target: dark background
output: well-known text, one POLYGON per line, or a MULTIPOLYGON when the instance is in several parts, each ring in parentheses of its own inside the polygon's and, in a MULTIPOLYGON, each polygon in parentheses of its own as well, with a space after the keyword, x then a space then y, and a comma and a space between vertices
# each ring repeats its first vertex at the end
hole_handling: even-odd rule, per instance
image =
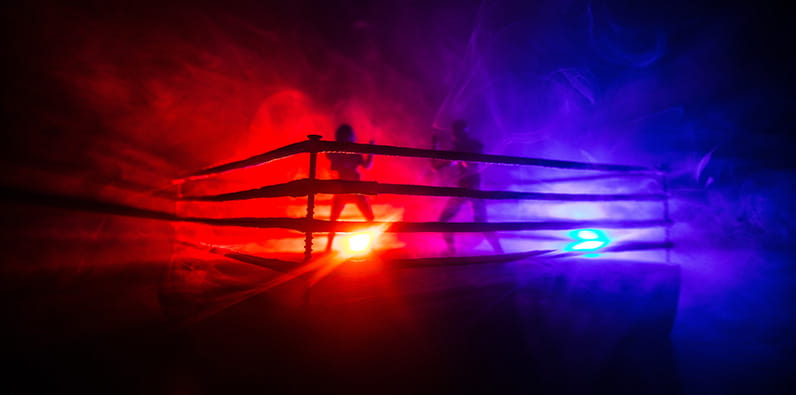
MULTIPOLYGON (((3 137, 0 161, 3 353, 7 363, 0 386, 23 392, 38 390, 191 393, 238 391, 377 390, 416 391, 636 391, 699 393, 776 393, 794 385, 794 256, 790 244, 794 224, 793 85, 793 22, 786 10, 758 2, 588 2, 566 1, 312 2, 29 2, 3 5, 3 137), (31 202, 20 190, 89 198, 167 211, 175 206, 160 195, 171 179, 197 169, 259 153, 318 132, 329 138, 336 123, 352 122, 360 140, 427 148, 429 136, 463 115, 490 152, 536 157, 647 165, 668 162, 673 170, 674 261, 678 270, 662 265, 659 272, 606 263, 607 272, 579 270, 564 264, 543 275, 501 269, 457 276, 477 276, 480 285, 406 292, 405 308, 384 308, 397 299, 325 308, 291 304, 299 286, 290 285, 225 309, 224 285, 237 292, 266 275, 235 271, 249 283, 226 284, 218 272, 211 290, 170 300, 176 238, 185 230, 166 222, 75 211, 31 202), (663 315, 647 321, 632 299, 663 315), (220 313, 204 318, 196 306, 215 306, 220 313), (202 318, 186 325, 183 317, 202 318)), ((418 169, 385 162, 368 173, 371 179, 414 176, 418 169)), ((486 185, 508 189, 512 174, 495 172, 486 185)), ((421 279, 398 275, 391 278, 400 290, 421 279)), ((437 281, 445 272, 418 276, 437 281)), ((286 163, 281 174, 300 174, 286 163)))

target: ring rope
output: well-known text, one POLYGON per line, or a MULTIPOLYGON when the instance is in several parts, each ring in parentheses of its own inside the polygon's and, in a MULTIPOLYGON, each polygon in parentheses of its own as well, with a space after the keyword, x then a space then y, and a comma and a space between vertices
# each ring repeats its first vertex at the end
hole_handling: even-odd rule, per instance
MULTIPOLYGON (((411 157, 444 160, 489 163, 507 165, 536 166, 567 169, 632 172, 645 172, 658 173, 662 170, 640 166, 588 163, 582 162, 520 157, 501 155, 435 150, 379 145, 325 141, 317 141, 317 152, 327 152, 373 154, 389 156, 411 157)), ((202 179, 229 171, 256 166, 289 156, 297 154, 310 152, 310 145, 308 141, 304 141, 287 145, 265 153, 256 155, 245 159, 207 168, 172 181, 176 184, 202 179)))
POLYGON ((427 196, 455 197, 499 200, 530 200, 586 202, 607 201, 661 201, 667 199, 667 195, 662 193, 652 194, 574 194, 508 191, 494 191, 465 188, 382 183, 371 181, 321 180, 303 179, 249 190, 214 195, 194 196, 181 197, 185 201, 220 202, 279 197, 297 197, 306 196, 311 193, 334 194, 349 194, 354 193, 370 195, 387 194, 427 196))

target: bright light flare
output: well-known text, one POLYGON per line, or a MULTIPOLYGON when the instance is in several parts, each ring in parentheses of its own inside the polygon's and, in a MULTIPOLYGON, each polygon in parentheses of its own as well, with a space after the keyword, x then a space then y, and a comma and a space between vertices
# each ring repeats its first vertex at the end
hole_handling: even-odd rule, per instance
POLYGON ((347 252, 351 254, 360 254, 365 253, 369 251, 372 245, 373 237, 370 233, 365 232, 363 233, 359 233, 353 234, 347 237, 344 245, 347 252))

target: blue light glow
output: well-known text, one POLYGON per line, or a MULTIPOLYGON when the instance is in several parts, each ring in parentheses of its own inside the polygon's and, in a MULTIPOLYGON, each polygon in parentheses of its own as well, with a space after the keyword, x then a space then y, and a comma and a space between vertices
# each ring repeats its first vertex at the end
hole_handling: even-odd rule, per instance
POLYGON ((576 244, 572 247, 572 250, 579 250, 592 251, 600 248, 606 244, 605 242, 593 240, 589 240, 591 241, 586 241, 580 242, 576 244))
POLYGON ((564 249, 565 251, 588 252, 592 252, 602 248, 608 245, 610 241, 607 236, 603 231, 596 229, 580 229, 569 232, 569 236, 575 240, 575 241, 567 245, 564 249))
POLYGON ((600 238, 600 236, 596 231, 592 230, 578 230, 580 231, 576 231, 576 237, 580 239, 587 240, 595 240, 600 238))

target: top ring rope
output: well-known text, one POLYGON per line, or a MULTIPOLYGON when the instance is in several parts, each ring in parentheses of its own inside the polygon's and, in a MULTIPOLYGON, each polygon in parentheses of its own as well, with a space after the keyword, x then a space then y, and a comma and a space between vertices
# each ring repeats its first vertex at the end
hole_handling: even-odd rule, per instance
POLYGON ((465 152, 433 150, 390 146, 353 143, 347 143, 332 141, 319 141, 319 152, 334 152, 357 153, 436 159, 446 160, 502 164, 507 165, 525 165, 569 169, 635 172, 661 172, 657 169, 640 166, 605 164, 597 164, 581 162, 519 157, 501 155, 469 153, 465 152))
POLYGON ((207 178, 213 175, 244 168, 257 166, 266 163, 279 159, 297 154, 308 152, 309 142, 303 141, 278 148, 265 153, 253 156, 249 158, 220 165, 204 169, 184 177, 172 180, 172 183, 177 184, 207 178))
MULTIPOLYGON (((357 153, 445 160, 490 163, 506 165, 536 166, 565 169, 629 172, 643 172, 660 173, 661 170, 649 167, 637 166, 593 163, 509 156, 505 155, 484 154, 400 147, 384 145, 377 145, 328 141, 317 141, 316 152, 334 152, 357 153)), ((312 146, 309 141, 303 141, 278 148, 271 151, 244 159, 204 169, 186 176, 173 180, 174 185, 190 181, 202 179, 229 171, 256 166, 289 156, 301 153, 309 153, 312 146)))

